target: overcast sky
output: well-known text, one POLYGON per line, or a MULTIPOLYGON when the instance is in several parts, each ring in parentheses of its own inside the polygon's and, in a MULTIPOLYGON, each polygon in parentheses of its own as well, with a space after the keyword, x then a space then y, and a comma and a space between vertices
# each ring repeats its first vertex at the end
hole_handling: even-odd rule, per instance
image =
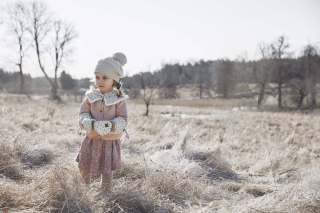
MULTIPOLYGON (((124 67, 125 72, 130 75, 143 71, 153 71, 160 68, 163 63, 172 63, 177 62, 184 63, 201 59, 210 60, 227 57, 231 59, 246 56, 250 59, 257 57, 257 44, 263 42, 270 42, 280 35, 286 35, 291 45, 291 49, 298 54, 302 47, 308 43, 320 43, 320 0, 192 0, 66 0, 45 0, 51 10, 55 13, 58 18, 65 20, 74 24, 79 35, 74 44, 74 53, 69 61, 63 68, 75 78, 91 77, 95 66, 98 60, 110 56, 118 50, 126 54, 128 62, 124 67)), ((14 54, 9 51, 15 47, 8 43, 9 38, 2 23, 0 27, 0 67, 10 70, 16 69, 13 64, 14 54)), ((35 76, 43 76, 30 54, 25 72, 35 76)), ((10 0, 0 0, 0 6, 5 6, 10 0)), ((52 70, 52 66, 47 68, 52 70)))

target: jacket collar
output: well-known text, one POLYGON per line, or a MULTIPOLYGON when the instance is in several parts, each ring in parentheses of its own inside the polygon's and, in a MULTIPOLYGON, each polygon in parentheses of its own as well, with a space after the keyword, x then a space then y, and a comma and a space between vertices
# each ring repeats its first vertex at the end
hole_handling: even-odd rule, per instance
POLYGON ((105 105, 113 105, 120 102, 120 101, 128 99, 129 97, 130 96, 126 95, 122 97, 118 97, 117 92, 114 88, 112 91, 111 91, 104 94, 101 93, 99 89, 95 89, 91 90, 88 90, 85 94, 85 95, 90 103, 93 103, 100 100, 100 101, 105 103, 105 105))

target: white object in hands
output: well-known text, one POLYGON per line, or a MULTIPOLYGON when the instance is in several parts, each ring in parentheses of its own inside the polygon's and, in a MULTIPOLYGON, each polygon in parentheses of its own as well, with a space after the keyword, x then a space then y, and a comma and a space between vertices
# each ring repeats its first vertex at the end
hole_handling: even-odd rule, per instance
POLYGON ((122 133, 124 130, 126 126, 126 122, 124 118, 122 117, 117 117, 111 120, 115 123, 115 126, 114 131, 118 133, 122 133))
POLYGON ((107 134, 111 132, 112 127, 112 123, 109 121, 95 121, 94 126, 95 131, 99 134, 98 135, 102 136, 107 134))
POLYGON ((92 122, 96 121, 90 117, 92 116, 88 113, 82 113, 80 116, 79 123, 80 125, 84 130, 90 132, 88 131, 92 131, 92 122))
POLYGON ((82 122, 82 125, 85 130, 89 132, 92 131, 92 125, 93 119, 85 118, 84 118, 82 122))

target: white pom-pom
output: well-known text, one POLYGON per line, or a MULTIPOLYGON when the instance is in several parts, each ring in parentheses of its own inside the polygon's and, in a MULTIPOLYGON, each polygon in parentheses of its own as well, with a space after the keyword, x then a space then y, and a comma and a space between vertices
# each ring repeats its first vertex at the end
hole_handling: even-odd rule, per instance
POLYGON ((123 53, 119 52, 115 53, 112 57, 113 59, 117 61, 123 66, 127 63, 127 59, 125 55, 123 53))

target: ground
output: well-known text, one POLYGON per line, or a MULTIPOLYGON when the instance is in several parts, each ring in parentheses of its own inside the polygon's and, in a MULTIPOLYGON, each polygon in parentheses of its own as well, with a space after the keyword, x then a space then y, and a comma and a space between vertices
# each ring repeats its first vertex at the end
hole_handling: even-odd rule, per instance
POLYGON ((231 104, 226 101, 211 101, 207 105, 191 99, 187 104, 183 102, 159 101, 150 107, 150 113, 148 117, 143 116, 145 109, 141 101, 128 100, 129 122, 127 130, 130 138, 122 137, 122 157, 124 168, 115 173, 114 194, 98 195, 99 178, 88 187, 84 185, 80 177, 75 158, 84 135, 79 135, 77 125, 79 102, 66 101, 65 104, 59 104, 43 99, 30 100, 25 97, 1 94, 0 99, 1 112, 0 129, 0 210, 6 209, 10 212, 165 212, 320 212, 320 133, 319 113, 264 111, 235 102, 231 104))

